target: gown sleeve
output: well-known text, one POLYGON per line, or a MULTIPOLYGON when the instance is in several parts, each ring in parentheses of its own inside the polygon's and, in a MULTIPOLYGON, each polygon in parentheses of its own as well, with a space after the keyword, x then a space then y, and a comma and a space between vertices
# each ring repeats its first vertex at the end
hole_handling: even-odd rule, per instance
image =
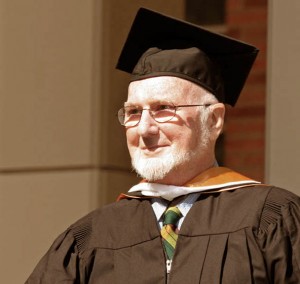
POLYGON ((259 239, 264 257, 269 279, 269 283, 300 283, 300 198, 292 193, 288 192, 284 190, 280 190, 275 188, 269 195, 267 199, 262 213, 259 239))
POLYGON ((25 284, 37 284, 44 283, 42 284, 69 283, 67 284, 76 283, 81 283, 79 277, 79 267, 80 263, 75 239, 71 231, 67 230, 56 239, 53 244, 45 255, 40 261, 32 273, 29 277, 25 284))

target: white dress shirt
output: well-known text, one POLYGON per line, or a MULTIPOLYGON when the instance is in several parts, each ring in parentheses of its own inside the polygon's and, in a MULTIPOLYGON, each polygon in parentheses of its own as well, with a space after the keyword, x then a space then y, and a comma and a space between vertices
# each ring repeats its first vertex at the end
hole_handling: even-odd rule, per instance
MULTIPOLYGON (((198 193, 193 193, 188 195, 176 205, 180 211, 182 215, 182 217, 179 221, 177 227, 179 231, 185 218, 191 208, 196 200, 197 200, 200 194, 200 192, 196 192, 198 193)), ((152 201, 152 207, 154 211, 158 224, 160 228, 161 229, 163 225, 163 214, 168 207, 170 203, 169 201, 159 198, 153 198, 152 201)))

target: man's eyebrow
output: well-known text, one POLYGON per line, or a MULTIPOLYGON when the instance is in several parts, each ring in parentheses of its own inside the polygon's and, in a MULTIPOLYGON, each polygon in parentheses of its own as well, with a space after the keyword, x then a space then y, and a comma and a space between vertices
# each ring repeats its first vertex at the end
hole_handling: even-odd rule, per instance
MULTIPOLYGON (((152 105, 162 105, 166 104, 169 105, 173 105, 173 103, 169 100, 156 100, 158 101, 154 101, 150 103, 150 107, 152 105)), ((129 102, 124 102, 124 107, 134 106, 138 106, 141 104, 137 104, 129 102)))
POLYGON ((137 105, 132 103, 126 102, 124 102, 124 107, 135 106, 137 105))

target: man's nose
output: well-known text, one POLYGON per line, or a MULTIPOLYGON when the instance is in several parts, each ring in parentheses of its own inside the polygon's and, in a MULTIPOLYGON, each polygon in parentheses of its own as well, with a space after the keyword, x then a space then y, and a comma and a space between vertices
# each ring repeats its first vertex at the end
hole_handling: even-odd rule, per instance
POLYGON ((149 110, 148 109, 144 109, 142 113, 139 124, 138 123, 137 130, 139 135, 145 137, 155 135, 158 133, 159 128, 156 121, 154 119, 151 115, 149 110))

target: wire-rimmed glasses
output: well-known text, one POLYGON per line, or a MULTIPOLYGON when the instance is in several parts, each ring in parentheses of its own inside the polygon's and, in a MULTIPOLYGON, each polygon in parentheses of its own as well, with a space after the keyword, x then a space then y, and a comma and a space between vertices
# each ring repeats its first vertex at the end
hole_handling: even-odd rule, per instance
POLYGON ((151 108, 144 108, 137 106, 126 106, 120 109, 117 114, 120 124, 126 127, 132 127, 138 125, 140 121, 142 114, 144 110, 148 110, 151 116, 156 122, 160 123, 164 123, 169 121, 175 117, 176 112, 179 108, 188 107, 195 107, 202 106, 207 107, 211 105, 211 104, 186 105, 185 105, 159 104, 149 107, 151 108))

